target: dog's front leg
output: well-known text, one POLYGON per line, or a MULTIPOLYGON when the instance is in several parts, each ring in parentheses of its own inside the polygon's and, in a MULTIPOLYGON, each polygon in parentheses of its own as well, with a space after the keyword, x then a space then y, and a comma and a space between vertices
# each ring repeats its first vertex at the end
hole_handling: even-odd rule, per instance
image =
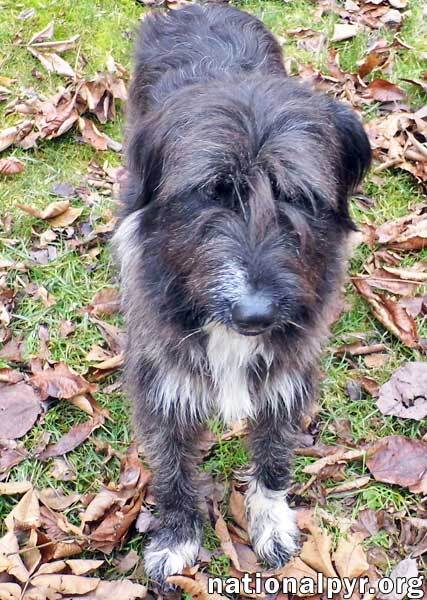
POLYGON ((198 498, 194 482, 195 464, 194 450, 198 435, 199 426, 190 419, 179 419, 176 415, 166 416, 149 414, 136 420, 145 455, 153 472, 153 491, 160 514, 161 527, 154 535, 144 553, 145 570, 151 579, 164 587, 166 578, 170 575, 182 572, 185 566, 192 565, 196 560, 201 543, 202 529, 202 520, 198 506, 198 498))
POLYGON ((273 568, 277 568, 285 564, 298 549, 299 535, 294 513, 287 503, 287 491, 290 485, 290 475, 293 441, 295 430, 289 415, 285 407, 279 407, 274 411, 268 408, 261 411, 256 420, 250 423, 250 439, 252 454, 252 461, 246 497, 246 504, 249 532, 254 550, 259 558, 273 568))

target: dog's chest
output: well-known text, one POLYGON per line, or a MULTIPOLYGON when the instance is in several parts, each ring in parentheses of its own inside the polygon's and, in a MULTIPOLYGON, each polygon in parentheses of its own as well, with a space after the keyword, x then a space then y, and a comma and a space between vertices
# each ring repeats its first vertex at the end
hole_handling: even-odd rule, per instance
POLYGON ((209 371, 212 383, 212 391, 214 395, 215 408, 226 422, 241 419, 252 415, 254 411, 253 400, 251 396, 251 373, 256 366, 257 358, 264 353, 263 343, 256 337, 244 337, 221 325, 215 325, 208 328, 208 340, 206 350, 209 371))

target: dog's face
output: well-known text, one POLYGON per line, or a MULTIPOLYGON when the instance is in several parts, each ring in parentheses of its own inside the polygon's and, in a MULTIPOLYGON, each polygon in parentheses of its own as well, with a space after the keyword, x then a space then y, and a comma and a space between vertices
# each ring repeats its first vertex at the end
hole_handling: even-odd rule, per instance
POLYGON ((302 327, 328 292, 335 275, 344 236, 352 227, 347 204, 348 195, 360 180, 370 161, 369 143, 357 118, 341 105, 309 91, 290 80, 273 79, 268 82, 249 82, 236 91, 201 90, 189 96, 187 90, 142 127, 131 141, 129 154, 135 201, 144 207, 141 233, 144 247, 144 279, 165 318, 178 320, 189 330, 211 322, 220 322, 247 336, 290 326, 302 327))

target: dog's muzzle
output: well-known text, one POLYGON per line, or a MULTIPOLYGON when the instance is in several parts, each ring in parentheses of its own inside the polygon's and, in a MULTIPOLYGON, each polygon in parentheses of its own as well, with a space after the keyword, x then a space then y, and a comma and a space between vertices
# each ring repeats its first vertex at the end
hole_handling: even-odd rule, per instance
POLYGON ((233 324, 238 331, 244 335, 259 335, 271 327, 274 323, 277 316, 278 310, 277 306, 268 295, 262 292, 254 292, 243 297, 233 305, 231 315, 233 324))

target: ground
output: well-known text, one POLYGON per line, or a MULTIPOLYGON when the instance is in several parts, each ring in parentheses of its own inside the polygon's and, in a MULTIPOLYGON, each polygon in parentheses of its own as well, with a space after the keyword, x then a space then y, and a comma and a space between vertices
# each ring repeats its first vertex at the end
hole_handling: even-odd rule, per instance
MULTIPOLYGON (((378 323, 365 302, 348 282, 345 311, 333 328, 333 334, 324 358, 318 427, 322 443, 333 444, 342 439, 342 426, 356 445, 394 434, 420 438, 427 432, 426 423, 382 416, 369 393, 352 400, 346 390, 356 371, 373 377, 380 383, 384 383, 399 366, 409 360, 423 360, 420 350, 407 348, 378 323), (366 334, 367 338, 387 344, 389 360, 377 368, 366 368, 363 356, 350 361, 333 353, 354 334, 366 334)), ((80 33, 78 51, 85 59, 84 74, 89 75, 103 70, 108 54, 125 67, 130 68, 133 32, 146 8, 135 0, 78 0, 9 2, 1 2, 0 45, 0 76, 14 79, 13 90, 32 89, 49 97, 63 82, 63 78, 47 73, 25 47, 16 44, 17 37, 25 41, 54 19, 56 39, 65 39, 80 33), (20 21, 17 15, 30 8, 35 8, 35 16, 20 21), (34 68, 43 73, 43 79, 34 78, 34 68)), ((49 353, 54 361, 64 361, 77 372, 85 375, 90 365, 86 356, 93 346, 104 342, 99 330, 84 310, 96 292, 117 282, 108 245, 101 245, 99 255, 82 254, 69 248, 62 237, 55 242, 58 250, 56 259, 43 265, 33 262, 25 275, 12 270, 7 275, 9 285, 18 287, 29 281, 43 286, 57 301, 50 307, 27 293, 19 298, 11 324, 13 334, 23 336, 27 342, 27 356, 38 356, 41 325, 49 330, 49 353), (59 334, 59 324, 68 318, 76 327, 74 334, 65 338, 59 334)), ((55 140, 42 141, 35 150, 14 149, 7 154, 22 159, 26 170, 15 177, 0 177, 0 219, 10 214, 12 221, 11 231, 0 233, 0 258, 30 262, 35 235, 46 229, 46 224, 21 211, 17 204, 28 204, 41 208, 53 200, 52 186, 65 181, 77 187, 85 183, 90 161, 119 167, 120 156, 112 151, 100 152, 76 140, 75 130, 55 140)), ((75 481, 61 482, 51 477, 51 461, 26 460, 10 472, 8 480, 30 479, 37 488, 60 487, 66 492, 96 492, 102 482, 117 479, 119 461, 115 458, 106 463, 94 444, 95 439, 107 440, 118 451, 126 450, 132 438, 127 401, 123 391, 104 392, 105 387, 117 379, 117 372, 102 381, 96 399, 110 411, 110 418, 83 444, 66 456, 78 475, 75 481)), ((338 15, 326 14, 320 19, 315 19, 316 3, 305 0, 287 1, 247 1, 235 3, 260 17, 279 37, 286 55, 319 68, 325 65, 326 51, 315 54, 297 47, 298 37, 288 37, 286 31, 307 27, 324 32, 329 39, 338 15)), ((364 187, 364 194, 375 200, 367 210, 354 203, 352 210, 357 223, 372 222, 377 224, 405 214, 422 201, 422 190, 411 175, 400 170, 387 169, 381 173, 381 181, 370 175, 364 187)), ((324 490, 336 485, 336 481, 325 479, 317 490, 324 510, 333 515, 356 518, 362 509, 398 511, 404 514, 414 514, 421 497, 403 488, 375 481, 346 497, 324 496, 324 490)), ((389 80, 397 82, 402 78, 420 80, 425 66, 426 39, 422 1, 411 0, 398 37, 411 48, 397 54, 389 80)), ((37 444, 43 431, 51 431, 51 441, 55 441, 74 424, 86 418, 75 406, 63 401, 53 405, 42 420, 23 440, 29 450, 37 444)), ((229 481, 234 470, 246 461, 246 451, 240 438, 217 443, 202 466, 220 481, 229 481)), ((343 42, 329 43, 339 50, 343 71, 355 72, 377 32, 369 30, 343 42)), ((108 221, 116 206, 111 197, 93 189, 89 205, 81 199, 72 199, 73 205, 84 207, 80 221, 97 218, 102 222, 108 221)), ((397 545, 398 530, 382 530, 365 541, 365 547, 384 549, 389 562, 383 569, 391 567, 397 556, 388 551, 397 545)), ((370 250, 363 243, 356 250, 350 265, 350 274, 358 273, 370 250)), ((217 552, 207 569, 214 574, 226 574, 229 567, 229 559, 217 552)), ((120 109, 115 120, 101 129, 116 140, 122 139, 123 117, 120 109)), ((295 482, 304 483, 310 478, 302 470, 313 458, 299 456, 295 464, 295 482)), ((417 108, 423 104, 423 92, 411 85, 400 81, 400 85, 408 91, 410 103, 417 108)), ((345 482, 367 473, 362 462, 349 463, 344 472, 345 482)), ((145 539, 133 532, 121 552, 131 549, 143 550, 145 539)), ((0 519, 4 518, 18 500, 13 497, 0 497, 0 519)), ((207 546, 212 552, 219 547, 213 528, 207 526, 207 546)), ((112 554, 107 557, 106 577, 116 577, 112 554)), ((367 121, 378 114, 376 106, 371 104, 362 115, 367 121)), ((317 499, 314 491, 298 500, 313 505, 317 499)), ((74 49, 62 55, 71 62, 77 57, 74 49)), ((16 116, 5 117, 5 126, 16 123, 16 116)), ((107 321, 120 325, 120 316, 112 315, 107 321)), ((393 31, 381 35, 391 40, 393 31)), ((415 259, 410 256, 405 259, 409 265, 415 259)), ((416 260, 427 256, 425 249, 416 260)), ((68 515, 71 520, 75 517, 71 509, 68 515)))

